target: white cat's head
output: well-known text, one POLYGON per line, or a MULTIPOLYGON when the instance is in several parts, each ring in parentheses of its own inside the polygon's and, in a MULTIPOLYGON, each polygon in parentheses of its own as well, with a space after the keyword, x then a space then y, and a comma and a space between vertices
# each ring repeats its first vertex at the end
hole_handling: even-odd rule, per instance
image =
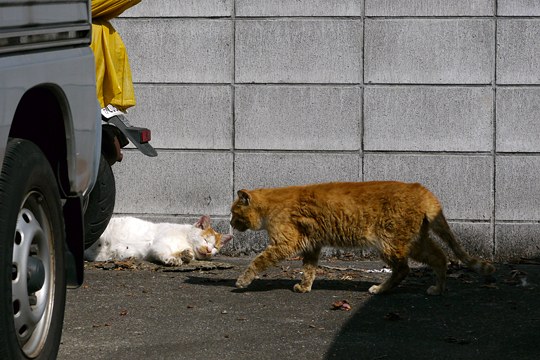
POLYGON ((217 254, 221 248, 231 240, 233 236, 229 234, 222 234, 215 231, 210 225, 210 216, 204 215, 192 226, 198 231, 194 231, 191 239, 195 256, 198 260, 206 260, 217 254))

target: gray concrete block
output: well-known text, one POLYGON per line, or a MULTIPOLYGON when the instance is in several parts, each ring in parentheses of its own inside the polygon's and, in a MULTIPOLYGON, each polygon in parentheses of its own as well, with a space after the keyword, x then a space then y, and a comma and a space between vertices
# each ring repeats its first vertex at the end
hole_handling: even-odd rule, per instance
POLYGON ((237 87, 235 93, 235 148, 240 149, 305 150, 359 150, 361 146, 360 132, 361 114, 361 91, 360 87, 300 86, 265 86, 249 85, 237 87))
POLYGON ((172 214, 195 215, 205 214, 227 216, 229 212, 232 199, 232 180, 233 158, 232 154, 227 152, 202 152, 160 151, 158 157, 152 158, 146 157, 137 151, 126 151, 122 162, 113 166, 116 182, 117 192, 115 212, 133 214, 155 214, 168 215, 172 214))
POLYGON ((236 78, 236 83, 360 83, 362 78, 362 22, 358 20, 236 20, 235 58, 236 78))
POLYGON ((540 243, 538 239, 540 238, 540 223, 497 223, 495 228, 496 230, 496 236, 495 241, 496 245, 495 258, 499 261, 515 261, 524 258, 536 258, 540 257, 540 243))
POLYGON ((493 90, 489 87, 421 87, 413 86, 403 87, 378 86, 374 87, 366 87, 364 91, 364 150, 435 151, 491 151, 493 144, 492 134, 493 90))
POLYGON ((498 84, 536 84, 540 83, 540 43, 538 40, 540 37, 540 19, 499 19, 497 27, 497 81, 498 84))
MULTIPOLYGON (((493 254, 494 244, 492 232, 492 225, 489 223, 454 222, 449 222, 450 228, 456 237, 458 242, 462 245, 466 252, 475 257, 479 257, 483 259, 493 259, 493 254)), ((445 252, 453 259, 457 259, 456 255, 446 246, 447 251, 445 252)))
POLYGON ((152 145, 157 148, 182 149, 230 149, 232 145, 232 91, 230 86, 190 86, 168 85, 148 85, 136 84, 135 89, 137 105, 129 110, 128 118, 134 125, 146 127, 152 129, 152 145))
POLYGON ((127 19, 115 19, 114 25, 122 37, 127 48, 134 82, 189 83, 228 83, 232 82, 233 66, 233 26, 231 22, 226 20, 176 19, 127 19))
POLYGON ((497 130, 496 139, 498 152, 540 152, 540 123, 538 120, 540 117, 540 89, 536 88, 511 88, 501 87, 497 89, 496 113, 497 115, 497 130))
POLYGON ((454 84, 490 84, 493 76, 494 46, 493 48, 494 24, 490 19, 366 19, 365 32, 365 83, 405 83, 454 84))
POLYGON ((495 214, 497 220, 518 220, 523 221, 532 220, 536 221, 540 220, 540 171, 540 156, 498 156, 496 160, 496 179, 497 189, 495 198, 496 210, 495 214))
POLYGON ((497 12, 499 16, 540 16, 540 2, 537 0, 497 0, 497 12))
POLYGON ((361 170, 360 154, 312 153, 237 153, 235 160, 234 183, 235 191, 242 189, 252 189, 266 187, 276 187, 335 181, 359 181, 361 170))
POLYGON ((244 17, 283 16, 361 16, 362 12, 362 0, 266 0, 236 0, 236 16, 244 17))
POLYGON ((123 13, 121 17, 221 17, 232 16, 233 8, 233 0, 153 0, 149 1, 143 1, 123 13))
POLYGON ((240 256, 245 255, 252 256, 264 250, 269 243, 268 236, 266 231, 259 231, 255 232, 251 231, 244 232, 234 231, 233 234, 234 237, 233 240, 232 248, 228 247, 228 251, 236 256, 240 256))
POLYGON ((365 0, 365 6, 366 16, 492 16, 494 12, 493 0, 455 0, 451 1, 443 0, 365 0))
POLYGON ((364 154, 364 180, 395 180, 409 182, 419 182, 432 191, 440 200, 447 218, 457 220, 486 220, 491 219, 493 210, 492 180, 493 170, 493 161, 491 156, 441 155, 377 154, 364 154))

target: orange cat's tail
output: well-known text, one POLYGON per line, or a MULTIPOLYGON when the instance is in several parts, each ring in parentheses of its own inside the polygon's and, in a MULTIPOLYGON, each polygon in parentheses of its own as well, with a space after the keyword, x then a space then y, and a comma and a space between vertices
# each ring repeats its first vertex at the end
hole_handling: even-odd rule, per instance
POLYGON ((490 275, 495 271, 495 267, 488 262, 472 257, 468 254, 465 251, 455 238, 441 210, 436 217, 429 221, 430 223, 430 227, 442 240, 448 244, 448 245, 458 258, 461 261, 468 267, 483 275, 490 275))

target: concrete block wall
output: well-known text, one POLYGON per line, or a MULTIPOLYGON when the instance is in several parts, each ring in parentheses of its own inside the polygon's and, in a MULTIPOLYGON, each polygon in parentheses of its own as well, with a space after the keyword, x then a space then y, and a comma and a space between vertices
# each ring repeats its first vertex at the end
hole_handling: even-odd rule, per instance
MULTIPOLYGON (((238 189, 343 180, 355 181, 391 179, 422 182, 439 196, 454 230, 471 253, 500 260, 540 256, 540 32, 540 2, 527 0, 145 0, 113 22, 128 48, 138 104, 128 114, 133 123, 153 129, 153 143, 159 152, 158 158, 147 158, 133 150, 126 150, 123 163, 113 167, 117 180, 117 213, 143 217, 158 221, 193 222, 202 212, 212 215, 219 230, 228 232, 229 207, 238 189)), ((233 244, 224 250, 230 254, 249 254, 262 250, 267 242, 265 233, 236 234, 233 244)))

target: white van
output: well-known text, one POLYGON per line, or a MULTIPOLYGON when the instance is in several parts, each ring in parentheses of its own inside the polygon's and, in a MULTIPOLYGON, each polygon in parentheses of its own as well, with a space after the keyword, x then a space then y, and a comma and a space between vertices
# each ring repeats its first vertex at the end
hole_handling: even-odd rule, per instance
POLYGON ((90 1, 18 0, 0 0, 0 283, 0 359, 56 359, 61 336, 67 286, 79 287, 83 279, 83 257, 84 241, 83 208, 97 177, 101 154, 101 118, 96 98, 94 57, 89 46, 91 39, 90 1))

